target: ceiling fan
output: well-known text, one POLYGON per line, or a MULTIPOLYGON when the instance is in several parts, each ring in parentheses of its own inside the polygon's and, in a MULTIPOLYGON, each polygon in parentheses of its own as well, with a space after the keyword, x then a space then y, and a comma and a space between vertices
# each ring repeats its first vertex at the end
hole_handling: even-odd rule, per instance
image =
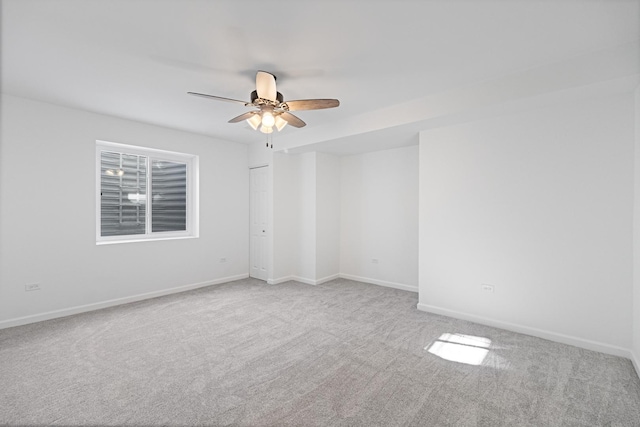
POLYGON ((314 110, 338 107, 340 103, 338 99, 312 99, 285 101, 281 93, 276 90, 276 76, 268 72, 258 71, 256 75, 256 90, 252 91, 249 102, 200 93, 187 92, 191 95, 227 102, 239 103, 247 107, 257 109, 242 114, 229 120, 229 123, 236 123, 246 120, 253 129, 268 134, 272 133, 274 126, 279 132, 288 124, 299 129, 307 124, 289 111, 314 110))

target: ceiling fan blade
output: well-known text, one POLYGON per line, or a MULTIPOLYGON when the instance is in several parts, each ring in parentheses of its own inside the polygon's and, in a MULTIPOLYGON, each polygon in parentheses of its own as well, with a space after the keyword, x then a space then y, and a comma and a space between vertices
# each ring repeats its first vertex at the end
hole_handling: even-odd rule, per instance
POLYGON ((259 98, 267 99, 272 101, 276 101, 277 95, 276 83, 276 79, 274 75, 270 73, 262 71, 258 71, 256 75, 256 87, 257 93, 259 98))
POLYGON ((335 99, 310 99, 306 100, 300 100, 286 101, 285 103, 288 107, 288 111, 313 110, 331 108, 338 107, 340 104, 339 100, 335 99))
POLYGON ((291 126, 299 128, 303 127, 307 124, 306 123, 296 116, 292 114, 287 112, 284 112, 280 114, 281 118, 288 122, 291 126))
POLYGON ((201 97, 222 101, 237 103, 240 103, 246 106, 251 106, 251 103, 239 100, 227 98, 216 96, 211 95, 192 92, 187 92, 188 94, 201 97))
POLYGON ((259 113, 256 111, 251 111, 242 114, 229 120, 228 123, 235 123, 240 122, 247 119, 251 118, 253 115, 259 113))

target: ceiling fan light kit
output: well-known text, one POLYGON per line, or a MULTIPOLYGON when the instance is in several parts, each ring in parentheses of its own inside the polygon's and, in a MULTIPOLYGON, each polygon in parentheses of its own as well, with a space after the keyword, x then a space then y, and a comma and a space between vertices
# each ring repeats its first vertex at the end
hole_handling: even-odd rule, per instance
POLYGON ((280 115, 276 115, 274 121, 275 119, 275 125, 278 131, 281 131, 288 123, 287 121, 283 119, 280 115))
POLYGON ((256 130, 259 128, 257 127, 261 125, 261 116, 258 114, 253 114, 250 118, 246 119, 247 123, 255 130, 256 130))
POLYGON ((245 121, 254 129, 266 134, 272 134, 275 126, 276 131, 280 131, 288 124, 299 129, 307 124, 289 111, 324 109, 338 107, 340 103, 337 99, 315 99, 284 101, 283 95, 277 91, 275 75, 264 71, 258 71, 256 75, 256 90, 252 91, 249 102, 200 93, 188 92, 188 94, 226 102, 240 103, 245 106, 258 109, 240 115, 231 119, 228 123, 234 123, 245 121))

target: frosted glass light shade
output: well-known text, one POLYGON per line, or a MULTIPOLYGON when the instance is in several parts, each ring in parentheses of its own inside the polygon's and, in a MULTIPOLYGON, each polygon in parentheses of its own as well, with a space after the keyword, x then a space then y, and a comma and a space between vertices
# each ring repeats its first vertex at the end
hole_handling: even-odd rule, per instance
POLYGON ((278 115, 279 116, 275 116, 275 125, 278 131, 281 131, 288 123, 287 121, 283 119, 278 115))
POLYGON ((263 111, 262 116, 262 122, 263 126, 269 127, 273 127, 275 123, 275 119, 273 115, 270 111, 263 111))
POLYGON ((259 114, 255 114, 245 121, 255 130, 257 130, 257 129, 261 122, 261 118, 259 114))

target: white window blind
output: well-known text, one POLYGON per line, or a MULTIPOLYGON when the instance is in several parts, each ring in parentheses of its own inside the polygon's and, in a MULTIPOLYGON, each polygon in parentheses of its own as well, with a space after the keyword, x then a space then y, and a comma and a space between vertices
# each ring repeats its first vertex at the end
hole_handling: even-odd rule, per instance
POLYGON ((102 151, 101 159, 101 236, 137 235, 146 233, 146 215, 147 157, 122 153, 102 151))
POLYGON ((97 148, 99 191, 97 205, 99 211, 97 237, 98 243, 178 237, 197 237, 197 156, 136 147, 98 141, 97 148))
POLYGON ((187 169, 186 164, 168 161, 158 160, 153 161, 151 180, 152 184, 152 231, 156 232, 179 231, 186 230, 187 190, 187 183, 186 179, 187 169))

